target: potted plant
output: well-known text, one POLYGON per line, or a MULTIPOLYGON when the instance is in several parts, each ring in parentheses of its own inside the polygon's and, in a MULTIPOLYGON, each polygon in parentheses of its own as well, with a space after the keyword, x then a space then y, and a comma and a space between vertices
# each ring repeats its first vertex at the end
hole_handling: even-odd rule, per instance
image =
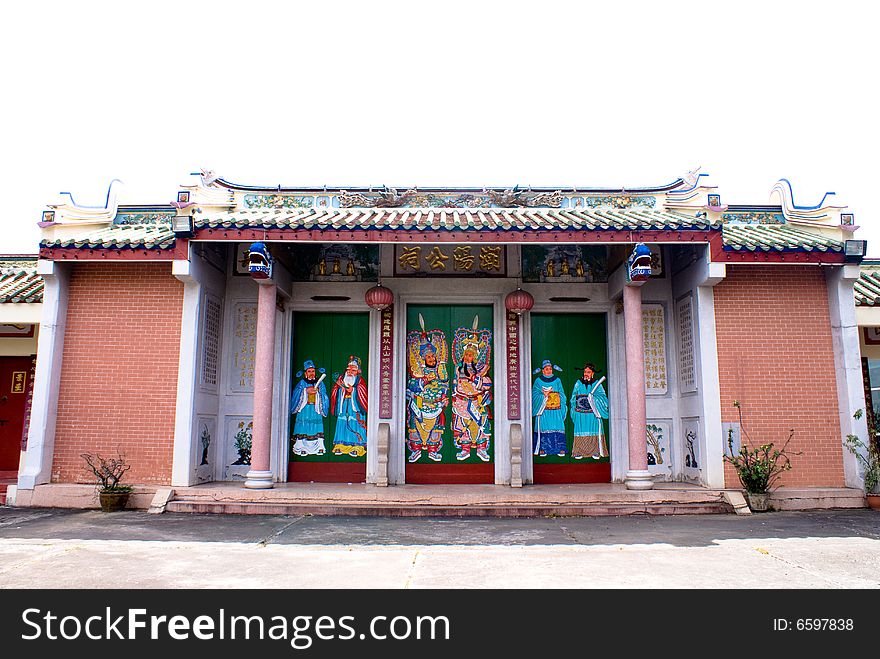
POLYGON ((733 404, 738 410, 740 426, 743 438, 739 452, 734 455, 733 442, 733 429, 728 430, 728 443, 730 455, 724 455, 724 460, 733 466, 745 491, 749 506, 753 511, 762 512, 769 510, 769 495, 780 475, 792 468, 790 460, 786 452, 789 443, 796 432, 792 428, 788 438, 781 448, 776 448, 773 442, 758 445, 753 449, 749 449, 748 443, 753 443, 744 426, 741 405, 736 399, 733 404))
MULTIPOLYGON (((868 505, 874 509, 880 509, 880 433, 874 429, 873 424, 868 423, 868 442, 863 442, 857 435, 849 434, 846 438, 846 446, 858 459, 864 471, 864 486, 868 505)), ((864 414, 860 408, 853 414, 853 418, 857 420, 864 414)))
POLYGON ((97 479, 97 488, 102 512, 112 512, 124 509, 132 491, 132 487, 128 485, 120 485, 119 483, 125 473, 130 469, 130 465, 125 461, 124 455, 120 453, 115 457, 106 458, 98 454, 84 453, 80 455, 85 461, 88 467, 97 479))

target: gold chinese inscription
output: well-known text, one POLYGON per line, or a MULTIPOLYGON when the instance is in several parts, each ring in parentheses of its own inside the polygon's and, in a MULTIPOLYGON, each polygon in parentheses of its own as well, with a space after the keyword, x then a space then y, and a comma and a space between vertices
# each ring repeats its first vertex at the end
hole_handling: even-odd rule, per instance
POLYGON ((472 270, 475 262, 475 256, 473 255, 471 246, 467 245, 465 246, 459 246, 453 251, 454 265, 456 269, 469 271, 472 270))
POLYGON ((506 271, 505 247, 501 245, 483 245, 436 243, 422 243, 415 245, 399 245, 395 247, 394 271, 396 276, 504 276, 506 271))
POLYGON ((446 270, 446 265, 445 263, 450 257, 443 253, 439 246, 435 246, 427 256, 425 259, 431 267, 432 270, 446 270))
POLYGON ((501 246, 481 246, 479 256, 480 268, 487 271, 493 270, 498 271, 501 269, 501 246))
POLYGON ((12 382, 11 393, 24 393, 25 391, 26 371, 17 371, 12 373, 12 382))
POLYGON ((417 271, 421 270, 421 246, 414 246, 410 247, 403 247, 401 255, 399 257, 399 265, 402 270, 411 269, 417 271))

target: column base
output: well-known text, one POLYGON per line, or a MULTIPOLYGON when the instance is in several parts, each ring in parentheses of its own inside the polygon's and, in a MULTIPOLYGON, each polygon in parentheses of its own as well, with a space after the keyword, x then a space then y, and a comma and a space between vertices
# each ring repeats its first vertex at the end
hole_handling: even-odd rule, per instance
POLYGON ((653 489, 654 484, 652 476, 650 472, 646 470, 630 470, 626 472, 625 481, 625 485, 628 490, 649 490, 653 489))
POLYGON ((252 470, 247 473, 244 488, 251 489, 272 489, 274 486, 274 479, 272 471, 260 471, 252 470))

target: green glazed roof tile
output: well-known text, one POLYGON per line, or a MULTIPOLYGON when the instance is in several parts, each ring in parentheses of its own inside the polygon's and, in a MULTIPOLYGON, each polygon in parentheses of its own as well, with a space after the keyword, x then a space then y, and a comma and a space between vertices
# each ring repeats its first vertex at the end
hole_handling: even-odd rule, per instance
POLYGON ((44 285, 43 278, 36 273, 36 258, 31 259, 0 259, 0 303, 42 303, 44 285))

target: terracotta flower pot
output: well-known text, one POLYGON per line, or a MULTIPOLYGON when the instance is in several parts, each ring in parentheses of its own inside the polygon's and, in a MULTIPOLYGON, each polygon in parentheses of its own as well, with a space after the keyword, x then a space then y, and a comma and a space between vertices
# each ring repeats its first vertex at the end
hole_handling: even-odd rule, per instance
POLYGON ((769 508, 769 493, 748 493, 747 491, 746 496, 750 509, 754 512, 766 512, 769 508))
POLYGON ((872 509, 876 510, 880 510, 880 494, 867 494, 866 497, 868 506, 872 509))
POLYGON ((126 506, 131 493, 129 492, 100 492, 99 496, 102 512, 114 512, 123 510, 126 506))

